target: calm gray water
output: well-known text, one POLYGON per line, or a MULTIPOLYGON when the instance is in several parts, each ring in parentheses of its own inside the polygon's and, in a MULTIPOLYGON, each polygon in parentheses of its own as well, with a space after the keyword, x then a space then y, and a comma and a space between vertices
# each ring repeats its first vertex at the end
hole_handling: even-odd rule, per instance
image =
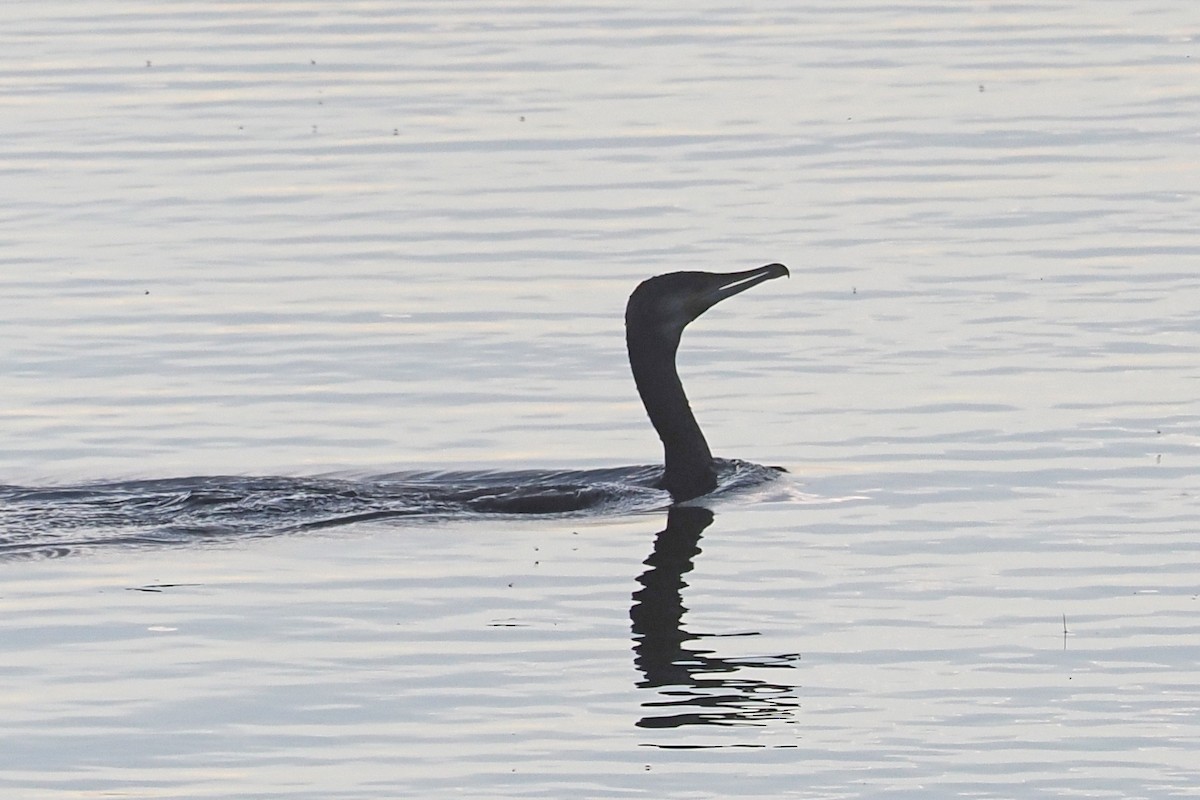
POLYGON ((0 559, 0 792, 22 798, 772 797, 1200 797, 1200 412, 1200 244, 1200 14, 1188 3, 877 4, 691 4, 119 3, 47 2, 0 8, 0 484, 45 492, 41 515, 5 496, 3 542, 30 544, 0 559), (690 328, 680 356, 685 380, 715 452, 790 469, 789 477, 668 514, 654 497, 600 514, 517 518, 483 514, 371 519, 327 529, 170 527, 116 503, 137 536, 111 536, 52 494, 80 484, 267 480, 365 488, 381 476, 636 468, 661 458, 628 376, 620 318, 627 293, 647 275, 679 269, 742 270, 777 260, 794 274, 729 301, 690 328))

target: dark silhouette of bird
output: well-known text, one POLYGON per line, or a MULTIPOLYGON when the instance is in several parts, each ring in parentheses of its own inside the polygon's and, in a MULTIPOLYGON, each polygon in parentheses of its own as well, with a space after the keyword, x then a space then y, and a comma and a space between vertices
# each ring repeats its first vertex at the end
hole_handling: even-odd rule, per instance
POLYGON ((630 363, 636 385, 651 422, 664 445, 664 468, 660 487, 669 492, 676 503, 712 492, 718 484, 713 455, 691 409, 677 371, 675 356, 685 327, 717 303, 768 280, 790 275, 783 264, 774 263, 759 268, 735 273, 677 272, 653 277, 641 283, 630 296, 626 310, 626 339, 630 363))

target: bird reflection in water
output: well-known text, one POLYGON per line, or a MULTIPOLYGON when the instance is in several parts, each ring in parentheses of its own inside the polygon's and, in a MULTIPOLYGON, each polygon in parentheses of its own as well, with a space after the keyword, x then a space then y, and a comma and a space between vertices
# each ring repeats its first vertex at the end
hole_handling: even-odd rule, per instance
POLYGON ((720 635, 692 633, 683 628, 682 590, 687 586, 682 577, 693 569, 693 558, 700 553, 699 540, 704 530, 714 521, 713 512, 703 507, 675 506, 669 509, 666 529, 658 533, 652 554, 644 563, 650 568, 637 579, 643 587, 634 593, 630 613, 635 641, 635 663, 643 677, 638 687, 658 690, 658 698, 642 703, 648 713, 637 723, 639 727, 656 729, 692 726, 764 725, 774 720, 788 722, 799 704, 792 684, 766 681, 738 676, 747 669, 791 669, 801 659, 799 654, 729 658, 714 655, 714 650, 690 647, 686 644, 720 635))

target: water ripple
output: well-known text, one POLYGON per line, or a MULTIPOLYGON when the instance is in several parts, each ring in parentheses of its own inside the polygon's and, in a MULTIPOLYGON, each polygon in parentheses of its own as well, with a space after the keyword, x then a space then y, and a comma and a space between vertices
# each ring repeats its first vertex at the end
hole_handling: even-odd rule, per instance
MULTIPOLYGON (((203 476, 45 487, 0 486, 0 559, 36 556, 60 556, 98 548, 180 545, 258 537, 382 520, 440 520, 505 515, 621 515, 667 507, 670 497, 655 486, 662 469, 653 465, 586 470, 457 471, 397 473, 370 477, 203 476)), ((760 486, 780 475, 776 469, 736 460, 719 460, 719 496, 760 486)))

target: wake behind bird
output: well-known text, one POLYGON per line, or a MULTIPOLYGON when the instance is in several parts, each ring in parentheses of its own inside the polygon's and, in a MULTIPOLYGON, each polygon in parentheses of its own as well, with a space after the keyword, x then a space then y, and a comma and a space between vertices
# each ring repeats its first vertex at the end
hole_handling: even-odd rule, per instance
MULTIPOLYGON (((219 543, 369 522, 401 524, 528 515, 567 517, 618 516, 663 509, 671 505, 670 495, 654 485, 661 476, 661 467, 651 465, 584 470, 450 471, 398 473, 367 477, 318 476, 314 477, 209 476, 80 484, 54 487, 0 486, 0 559, 63 556, 112 547, 155 547, 219 543)), ((713 499, 776 479, 780 471, 744 461, 717 459, 718 486, 713 499)))

